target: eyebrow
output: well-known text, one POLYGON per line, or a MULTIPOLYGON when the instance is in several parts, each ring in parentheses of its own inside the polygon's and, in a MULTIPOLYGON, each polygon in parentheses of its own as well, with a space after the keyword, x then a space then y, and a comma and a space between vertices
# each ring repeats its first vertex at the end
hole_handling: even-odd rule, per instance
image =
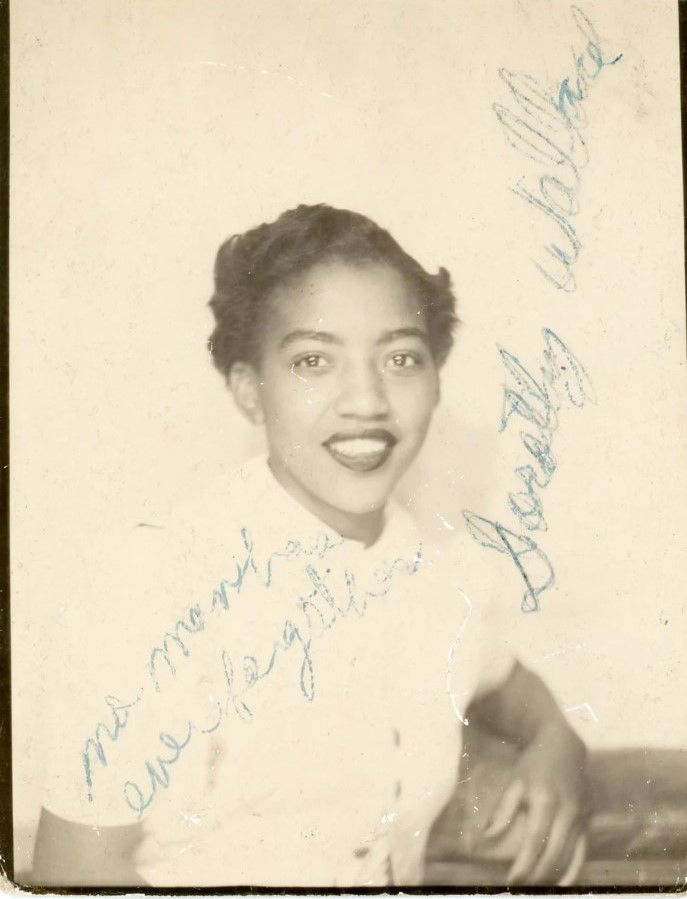
POLYGON ((343 344, 342 340, 329 332, 325 332, 310 330, 297 329, 286 335, 280 342, 280 347, 285 347, 295 342, 303 340, 312 340, 330 344, 343 344))
MULTIPOLYGON (((329 344, 342 345, 344 340, 329 332, 317 331, 313 330, 297 329, 286 335, 280 342, 280 347, 285 347, 293 343, 303 340, 311 340, 329 344)), ((416 337, 429 346, 429 339, 427 333, 419 328, 411 326, 396 329, 384 333, 377 341, 378 345, 387 344, 401 338, 416 337)))
POLYGON ((429 345, 429 338, 427 333, 423 329, 412 326, 395 329, 384 333, 376 343, 381 344, 390 343, 398 339, 410 337, 414 337, 419 339, 427 345, 429 345))

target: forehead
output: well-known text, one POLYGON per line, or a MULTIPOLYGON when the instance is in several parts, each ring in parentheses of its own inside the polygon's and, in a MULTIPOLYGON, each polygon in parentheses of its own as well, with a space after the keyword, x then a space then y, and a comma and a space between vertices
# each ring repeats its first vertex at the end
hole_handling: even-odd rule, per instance
POLYGON ((420 298, 407 281, 396 269, 382 263, 353 263, 337 261, 315 266, 303 274, 297 281, 276 291, 272 300, 267 329, 276 338, 294 329, 307 329, 330 332, 345 338, 372 338, 380 332, 411 325, 426 331, 427 327, 420 298))

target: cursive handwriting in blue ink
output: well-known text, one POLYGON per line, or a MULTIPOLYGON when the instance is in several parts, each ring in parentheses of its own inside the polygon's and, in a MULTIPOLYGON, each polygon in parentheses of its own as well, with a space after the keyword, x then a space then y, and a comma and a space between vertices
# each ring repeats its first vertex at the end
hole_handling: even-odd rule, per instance
POLYGON ((520 438, 529 460, 514 471, 520 483, 518 489, 509 493, 508 508, 524 531, 520 533, 497 521, 490 520, 469 511, 463 512, 469 532, 483 546, 509 557, 526 587, 521 602, 522 611, 536 611, 540 608, 539 596, 555 584, 555 573, 551 561, 532 536, 530 532, 547 530, 541 493, 549 484, 558 466, 552 450, 553 436, 559 426, 559 412, 565 400, 571 406, 580 408, 595 400, 593 389, 585 369, 559 337, 550 329, 544 327, 544 363, 540 368, 539 380, 526 369, 517 357, 502 348, 498 349, 509 379, 504 387, 500 431, 504 431, 513 419, 525 422, 530 430, 520 432, 520 438))
POLYGON ((112 726, 99 722, 96 726, 93 737, 89 737, 85 742, 81 755, 81 760, 86 786, 88 801, 93 802, 93 780, 92 753, 95 753, 95 757, 102 767, 106 767, 108 763, 107 754, 102 738, 106 737, 110 744, 117 741, 120 733, 127 725, 129 717, 129 710, 140 701, 140 694, 132 702, 125 702, 112 695, 105 696, 105 701, 111 711, 112 721, 112 726))
MULTIPOLYGON (((337 542, 324 532, 318 534, 312 547, 305 547, 296 539, 287 540, 284 549, 273 551, 262 566, 256 559, 253 549, 253 540, 247 528, 241 528, 241 537, 247 554, 240 564, 234 560, 236 575, 222 581, 204 608, 198 603, 191 606, 173 628, 164 634, 161 644, 151 650, 148 663, 148 673, 156 693, 161 691, 157 668, 160 661, 164 662, 171 677, 175 678, 180 660, 190 657, 189 638, 204 631, 210 613, 219 609, 229 610, 229 591, 239 594, 249 571, 267 587, 271 585, 276 561, 280 559, 292 560, 301 557, 312 557, 322 560, 329 551, 343 543, 342 538, 337 542), (171 653, 175 647, 178 654, 171 653)), ((108 763, 107 746, 117 742, 128 721, 130 709, 139 702, 145 690, 144 685, 138 692, 136 699, 131 702, 124 702, 113 696, 104 697, 112 718, 112 724, 98 723, 93 736, 86 739, 81 750, 81 762, 86 788, 87 801, 93 802, 93 774, 96 761, 103 769, 108 763)))
POLYGON ((190 656, 189 644, 181 636, 181 631, 190 636, 204 631, 208 614, 220 610, 229 611, 231 595, 239 595, 249 574, 258 579, 268 589, 272 584, 275 564, 279 559, 291 561, 303 557, 314 557, 321 560, 330 551, 344 541, 333 542, 325 531, 318 534, 313 546, 305 547, 296 539, 288 540, 283 550, 273 551, 262 566, 255 557, 253 538, 245 526, 241 531, 241 537, 246 553, 245 557, 240 563, 234 560, 235 575, 222 580, 214 592, 208 608, 204 610, 197 604, 189 608, 185 618, 179 620, 172 631, 168 631, 164 636, 161 645, 154 647, 150 654, 148 671, 156 693, 161 691, 158 673, 158 665, 161 660, 165 663, 169 674, 175 679, 178 667, 171 653, 173 643, 185 658, 190 656))
MULTIPOLYGON (((377 569, 374 573, 375 582, 370 589, 360 590, 352 573, 347 568, 343 572, 345 602, 339 602, 332 587, 326 580, 330 570, 320 571, 311 562, 304 565, 313 588, 306 597, 297 597, 306 622, 300 625, 286 618, 280 626, 278 638, 271 641, 271 648, 266 664, 258 661, 261 654, 253 651, 244 655, 236 672, 227 649, 221 651, 220 660, 226 699, 217 705, 217 718, 209 727, 200 727, 189 720, 185 733, 180 739, 165 731, 160 731, 159 738, 165 751, 142 763, 147 783, 145 788, 133 780, 127 780, 123 787, 124 801, 138 818, 150 807, 159 791, 168 789, 171 782, 171 769, 179 760, 195 732, 206 734, 216 731, 231 709, 243 723, 251 723, 254 713, 243 697, 261 681, 273 672, 280 657, 298 646, 302 656, 299 672, 299 688, 305 700, 312 702, 315 697, 315 677, 311 649, 313 641, 322 637, 336 622, 352 612, 359 616, 366 614, 370 600, 380 599, 390 592, 397 572, 414 575, 423 559, 419 548, 410 561, 399 557, 387 568, 377 569)), ((317 540, 315 547, 306 550, 296 541, 290 541, 285 550, 271 555, 263 570, 254 561, 252 538, 245 529, 242 533, 248 556, 238 568, 242 575, 231 583, 240 585, 250 570, 257 576, 263 573, 262 583, 268 586, 272 583, 272 562, 279 557, 295 558, 301 555, 323 559, 326 553, 342 543, 331 543, 328 538, 317 540)), ((188 622, 196 629, 181 628, 190 633, 198 633, 202 628, 195 625, 204 620, 198 610, 188 622)), ((231 606, 220 603, 219 607, 230 612, 231 606)), ((129 707, 118 704, 117 711, 129 707)), ((226 597, 227 581, 223 581, 224 589, 226 597)), ((173 639, 178 629, 169 635, 173 639)))
POLYGON ((126 803, 136 814, 139 819, 143 813, 152 803, 157 793, 158 788, 167 789, 172 781, 169 768, 177 762, 186 746, 190 743, 193 733, 209 734, 217 730, 221 723, 223 714, 221 704, 217 704, 217 720, 208 727, 200 727, 192 721, 188 721, 186 733, 181 741, 164 731, 159 733, 159 740, 166 749, 172 750, 172 757, 157 755, 154 761, 146 760, 144 766, 149 779, 150 791, 147 798, 138 784, 130 780, 125 781, 123 792, 126 803))
POLYGON ((227 707, 231 704, 239 718, 244 721, 251 721, 253 713, 242 697, 260 681, 272 672, 279 657, 297 644, 303 656, 299 674, 299 684, 301 692, 305 699, 312 702, 315 697, 315 679, 311 649, 313 641, 320 639, 339 621, 353 611, 360 618, 366 613, 370 600, 383 598, 391 589, 395 574, 400 571, 410 575, 415 573, 422 561, 422 551, 418 549, 411 561, 399 558, 387 569, 377 569, 375 576, 378 582, 377 589, 359 590, 354 575, 346 568, 343 573, 344 588, 347 599, 346 604, 339 604, 331 588, 326 582, 326 572, 320 572, 311 564, 306 565, 305 569, 313 585, 312 591, 305 597, 298 597, 305 619, 305 625, 299 627, 289 620, 284 621, 280 638, 274 641, 268 661, 261 667, 254 655, 244 655, 242 668, 244 679, 243 687, 237 689, 232 661, 226 649, 222 654, 222 665, 228 698, 227 707))
POLYGON ((605 56, 598 33, 585 13, 578 6, 571 6, 571 13, 578 30, 587 43, 582 53, 573 52, 575 75, 563 79, 553 95, 531 75, 502 69, 498 72, 520 109, 516 112, 496 102, 492 107, 510 144, 529 159, 543 165, 553 164, 553 171, 539 176, 535 191, 525 186, 522 179, 512 188, 513 192, 534 208, 545 214, 555 225, 563 239, 564 245, 552 242, 543 248, 547 258, 543 262, 533 261, 536 267, 549 283, 561 290, 572 293, 576 288, 576 280, 572 268, 579 258, 582 243, 570 219, 579 211, 580 170, 589 160, 588 150, 580 131, 586 120, 583 104, 591 87, 605 68, 616 65, 622 58, 622 54, 605 56))

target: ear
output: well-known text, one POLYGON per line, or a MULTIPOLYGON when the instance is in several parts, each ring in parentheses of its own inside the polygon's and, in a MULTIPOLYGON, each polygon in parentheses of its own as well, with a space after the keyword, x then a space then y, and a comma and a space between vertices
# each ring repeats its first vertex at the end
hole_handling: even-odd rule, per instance
POLYGON ((259 387, 259 380, 257 372, 252 365, 242 362, 236 362, 232 367, 229 374, 228 382, 237 406, 249 421, 256 425, 263 425, 264 417, 259 387))

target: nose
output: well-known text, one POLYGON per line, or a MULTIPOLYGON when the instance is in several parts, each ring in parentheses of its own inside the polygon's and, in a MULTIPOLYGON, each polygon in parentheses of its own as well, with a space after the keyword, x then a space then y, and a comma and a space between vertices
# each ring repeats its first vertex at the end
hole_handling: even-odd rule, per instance
POLYGON ((377 420, 386 418, 390 413, 390 406, 383 374, 373 365, 358 365, 350 368, 342 374, 342 379, 336 403, 336 412, 343 417, 377 420))

